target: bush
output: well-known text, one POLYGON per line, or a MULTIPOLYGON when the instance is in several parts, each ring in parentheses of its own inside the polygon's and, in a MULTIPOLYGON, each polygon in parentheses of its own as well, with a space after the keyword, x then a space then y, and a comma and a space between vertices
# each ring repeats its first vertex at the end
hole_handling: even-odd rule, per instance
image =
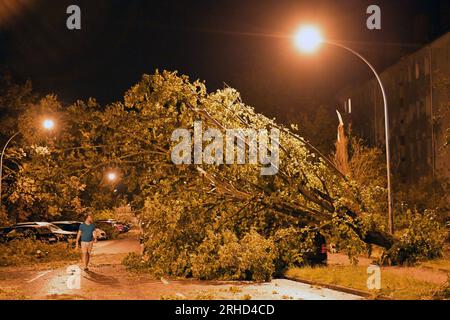
POLYGON ((221 234, 216 234, 212 231, 208 229, 206 237, 198 248, 197 252, 192 255, 190 260, 192 267, 192 275, 197 278, 202 279, 211 279, 218 278, 230 280, 234 279, 238 279, 242 276, 240 269, 241 265, 239 252, 240 248, 236 235, 229 230, 225 231, 221 234))
POLYGON ((7 213, 0 205, 0 226, 2 226, 9 225, 9 221, 8 218, 7 213))
POLYGON ((13 266, 19 266, 43 262, 60 261, 65 261, 78 259, 78 253, 74 250, 66 243, 47 244, 39 241, 29 240, 16 240, 5 244, 0 244, 0 267, 13 266))
POLYGON ((130 252, 122 261, 122 264, 128 269, 134 271, 142 270, 147 268, 147 266, 140 255, 134 252, 130 252))
POLYGON ((191 258, 192 272, 193 276, 200 279, 246 280, 263 281, 269 281, 275 270, 276 249, 274 243, 270 240, 266 239, 254 231, 249 232, 239 241, 235 234, 228 230, 219 235, 209 231, 206 239, 199 247, 197 253, 193 254, 191 258))
POLYGON ((278 276, 282 276, 286 270, 292 267, 298 267, 302 265, 308 264, 307 256, 315 252, 315 248, 314 239, 316 235, 314 232, 305 232, 298 228, 289 227, 291 228, 278 229, 272 238, 276 245, 278 254, 275 263, 276 269, 276 273, 278 276))
POLYGON ((446 300, 450 299, 450 274, 448 274, 448 277, 447 282, 442 285, 437 291, 433 293, 433 298, 437 300, 446 300))
POLYGON ((120 233, 119 232, 115 227, 104 224, 102 224, 98 226, 97 227, 105 232, 107 236, 107 239, 112 240, 117 239, 120 233))
POLYGON ((188 256, 187 250, 180 250, 177 258, 174 249, 166 251, 167 255, 161 254, 157 251, 149 254, 149 258, 146 262, 137 254, 131 253, 123 260, 123 264, 130 270, 139 271, 149 271, 158 276, 166 275, 181 276, 192 276, 198 279, 207 280, 217 279, 226 280, 242 280, 269 281, 275 270, 275 260, 277 256, 277 251, 272 240, 266 239, 253 230, 248 233, 240 240, 233 232, 226 230, 220 234, 209 230, 203 242, 188 256))
POLYGON ((258 281, 269 281, 271 278, 275 270, 275 266, 274 261, 277 256, 277 251, 275 245, 270 239, 266 239, 253 230, 241 240, 241 245, 243 261, 246 277, 248 279, 258 281))
POLYGON ((387 252, 383 258, 384 263, 396 265, 411 265, 421 260, 432 259, 438 258, 442 256, 443 245, 446 237, 446 232, 439 222, 436 221, 436 216, 434 212, 428 210, 423 213, 416 211, 407 211, 409 224, 393 247, 387 252))

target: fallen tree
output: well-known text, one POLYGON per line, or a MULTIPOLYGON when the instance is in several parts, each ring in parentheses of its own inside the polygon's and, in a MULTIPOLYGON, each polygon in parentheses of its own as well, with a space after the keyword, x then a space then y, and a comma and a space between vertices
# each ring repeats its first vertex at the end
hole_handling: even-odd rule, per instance
MULTIPOLYGON (((127 260, 129 266, 149 268, 155 273, 202 278, 248 279, 265 280, 291 266, 305 263, 309 254, 315 252, 315 239, 319 233, 335 242, 338 248, 352 257, 367 250, 371 243, 388 249, 395 248, 388 257, 392 261, 408 261, 408 255, 433 257, 438 253, 439 240, 428 242, 426 234, 404 236, 400 242, 385 233, 386 219, 374 206, 373 189, 358 184, 339 172, 332 162, 301 137, 287 128, 260 114, 242 102, 238 92, 228 87, 209 94, 204 84, 170 72, 147 75, 126 93, 124 101, 101 107, 92 99, 87 102, 80 101, 63 108, 54 96, 49 96, 32 105, 20 118, 19 124, 24 142, 8 149, 18 155, 14 160, 18 168, 9 178, 11 182, 6 189, 8 206, 41 219, 60 217, 62 212, 73 211, 73 218, 89 209, 105 209, 122 204, 132 203, 142 222, 146 262, 141 264, 141 257, 130 256, 127 260), (222 133, 229 129, 279 130, 279 160, 276 175, 261 176, 261 165, 256 163, 247 165, 194 163, 175 165, 170 154, 177 142, 171 139, 173 132, 180 128, 193 131, 196 121, 222 133), (61 124, 57 134, 51 141, 36 129, 33 121, 43 114, 51 114, 61 124), (104 177, 113 169, 120 179, 120 186, 113 186, 104 177), (418 239, 424 244, 419 252, 412 250, 418 245, 410 239, 418 239), (429 242, 434 250, 427 250, 429 242), (117 187, 118 193, 111 192, 117 187)), ((417 218, 422 224, 416 231, 433 229, 427 220, 417 218)))
MULTIPOLYGON (((126 94, 124 105, 128 111, 159 119, 172 119, 159 126, 149 122, 153 137, 152 141, 163 153, 153 168, 148 168, 156 182, 146 189, 147 199, 141 217, 147 234, 145 243, 150 265, 161 267, 161 273, 192 275, 199 247, 210 246, 213 252, 208 252, 212 260, 219 259, 219 248, 228 246, 228 240, 237 245, 253 232, 276 243, 282 233, 286 233, 286 238, 296 235, 305 244, 311 244, 317 233, 332 234, 343 241, 342 247, 351 255, 367 248, 367 244, 376 244, 389 250, 394 240, 384 231, 371 222, 371 212, 365 203, 358 186, 341 174, 331 162, 306 141, 275 121, 255 112, 252 108, 243 103, 238 92, 229 88, 208 94, 203 83, 198 82, 190 83, 187 77, 179 77, 174 73, 165 72, 145 77, 126 94), (170 151, 174 144, 170 141, 171 133, 178 128, 193 130, 195 121, 201 121, 204 127, 213 128, 223 131, 236 128, 259 130, 280 129, 280 148, 278 174, 271 176, 260 176, 259 165, 218 165, 192 164, 174 165, 170 159, 170 151), (219 239, 210 240, 211 235, 224 235, 219 239)), ((289 246, 299 246, 284 265, 302 262, 302 256, 313 249, 294 240, 289 246)))

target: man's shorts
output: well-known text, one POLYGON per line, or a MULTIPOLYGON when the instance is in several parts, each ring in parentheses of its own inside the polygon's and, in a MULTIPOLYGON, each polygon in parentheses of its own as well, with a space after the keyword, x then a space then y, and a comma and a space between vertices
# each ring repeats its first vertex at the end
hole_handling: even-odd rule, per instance
POLYGON ((81 242, 81 249, 83 253, 89 253, 89 255, 92 251, 93 247, 93 241, 89 242, 81 242))

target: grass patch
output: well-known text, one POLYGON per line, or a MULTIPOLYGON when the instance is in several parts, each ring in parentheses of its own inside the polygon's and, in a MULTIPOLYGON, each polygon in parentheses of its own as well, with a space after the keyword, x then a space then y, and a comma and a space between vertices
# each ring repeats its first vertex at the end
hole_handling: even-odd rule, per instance
POLYGON ((27 240, 17 240, 4 244, 0 244, 0 267, 19 266, 25 266, 40 263, 44 263, 66 261, 73 261, 79 259, 79 254, 66 243, 46 244, 39 241, 27 240))
MULTIPOLYGON (((367 288, 367 267, 363 266, 330 266, 315 268, 310 267, 300 268, 292 268, 286 272, 286 276, 293 279, 314 281, 320 283, 337 285, 369 292, 367 288)), ((407 275, 403 275, 388 269, 382 268, 381 273, 381 290, 370 291, 375 297, 380 295, 402 300, 425 299, 432 299, 435 292, 440 289, 440 285, 422 280, 415 279, 407 275)))

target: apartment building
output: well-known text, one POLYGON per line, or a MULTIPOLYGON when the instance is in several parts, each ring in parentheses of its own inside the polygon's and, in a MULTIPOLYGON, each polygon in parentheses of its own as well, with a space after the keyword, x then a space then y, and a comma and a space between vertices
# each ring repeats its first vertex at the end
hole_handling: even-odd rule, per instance
MULTIPOLYGON (((403 58, 395 64, 383 71, 380 76, 385 87, 388 101, 393 175, 396 182, 409 183, 417 181, 423 177, 429 177, 450 178, 450 147, 445 147, 450 120, 450 32, 441 37, 412 54, 403 58)), ((339 96, 347 119, 351 122, 353 131, 372 145, 385 146, 384 113, 382 95, 377 81, 374 79, 361 85, 347 88, 339 96)))

